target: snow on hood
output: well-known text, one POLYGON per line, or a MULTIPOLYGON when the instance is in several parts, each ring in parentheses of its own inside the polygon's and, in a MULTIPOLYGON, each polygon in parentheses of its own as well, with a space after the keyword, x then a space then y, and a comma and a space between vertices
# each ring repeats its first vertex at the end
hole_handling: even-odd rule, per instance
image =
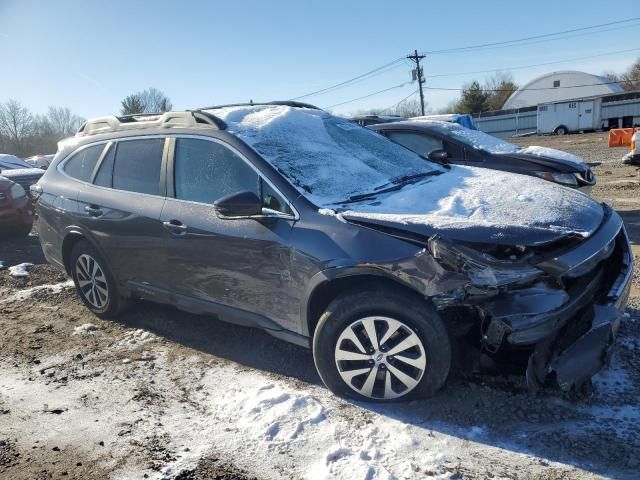
POLYGON ((570 153, 563 151, 551 148, 539 146, 529 146, 519 151, 518 153, 528 154, 536 156, 550 158, 555 159, 559 159, 571 162, 577 164, 583 164, 583 159, 580 157, 570 153))
POLYGON ((476 241, 503 243, 517 241, 523 244, 545 243, 569 234, 578 234, 587 238, 602 222, 603 210, 599 204, 583 193, 532 177, 486 169, 462 166, 453 166, 450 171, 370 200, 344 206, 340 215, 349 220, 370 220, 424 228, 416 230, 429 234, 465 230, 480 231, 480 237, 476 241))

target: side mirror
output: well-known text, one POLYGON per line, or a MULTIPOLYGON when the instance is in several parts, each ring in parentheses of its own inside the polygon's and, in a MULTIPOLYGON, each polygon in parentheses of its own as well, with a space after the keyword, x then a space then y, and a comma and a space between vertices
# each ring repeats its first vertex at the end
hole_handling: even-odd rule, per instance
POLYGON ((433 161, 441 163, 446 163, 447 159, 448 159, 448 155, 446 151, 441 149, 437 149, 439 150, 435 150, 431 151, 428 155, 428 158, 433 161))
POLYGON ((224 217, 246 217, 258 215, 262 214, 262 202, 258 196, 253 192, 248 191, 244 191, 227 195, 214 202, 214 207, 217 213, 224 217))

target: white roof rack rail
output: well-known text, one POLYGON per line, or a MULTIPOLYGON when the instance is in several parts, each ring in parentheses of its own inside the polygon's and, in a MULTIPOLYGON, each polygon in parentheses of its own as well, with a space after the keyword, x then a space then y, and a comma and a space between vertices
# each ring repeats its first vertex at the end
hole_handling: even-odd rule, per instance
POLYGON ((155 113, 148 113, 123 116, 118 117, 114 115, 94 118, 89 120, 82 125, 75 136, 91 135, 117 131, 135 130, 143 128, 168 128, 177 127, 181 128, 206 127, 224 128, 225 126, 223 121, 206 112, 194 111, 176 111, 178 112, 155 113))

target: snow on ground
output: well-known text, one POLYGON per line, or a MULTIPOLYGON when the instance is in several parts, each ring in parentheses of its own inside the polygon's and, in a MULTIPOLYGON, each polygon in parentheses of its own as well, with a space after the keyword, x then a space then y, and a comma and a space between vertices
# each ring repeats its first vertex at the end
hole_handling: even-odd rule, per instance
POLYGON ((34 265, 31 263, 21 263, 19 264, 14 266, 10 266, 9 269, 9 274, 14 277, 27 277, 29 276, 28 267, 30 267, 34 265))
POLYGON ((11 294, 0 300, 0 305, 7 304, 17 301, 22 301, 27 299, 37 292, 43 291, 47 291, 52 294, 59 293, 63 290, 74 286, 73 280, 67 280, 67 281, 51 284, 40 285, 19 290, 11 294))
MULTIPOLYGON (((323 387, 296 384, 286 379, 230 363, 215 362, 203 369, 194 357, 173 365, 166 348, 158 344, 158 338, 150 334, 149 341, 154 342, 154 362, 121 362, 111 367, 112 375, 91 375, 93 357, 107 358, 131 338, 127 333, 108 350, 84 358, 83 379, 63 386, 27 380, 25 372, 4 365, 0 381, 0 402, 11 411, 20 412, 21 422, 17 425, 4 425, 3 429, 28 447, 37 439, 62 448, 80 449, 90 456, 109 449, 112 458, 103 461, 114 479, 142 478, 145 473, 152 478, 172 478, 183 470, 191 468, 206 455, 224 456, 261 478, 302 478, 317 480, 338 478, 348 480, 433 478, 451 478, 457 461, 477 449, 497 461, 525 464, 541 462, 535 456, 486 445, 490 433, 480 424, 461 430, 439 426, 408 416, 393 416, 383 409, 379 412, 366 410, 332 395, 323 387), (155 472, 148 469, 144 461, 129 452, 130 444, 142 444, 160 438, 168 454, 162 456, 155 472), (174 385, 178 378, 190 387, 186 399, 174 385), (149 381, 160 394, 147 397, 149 381), (43 405, 50 398, 55 398, 56 405, 43 405), (53 409, 62 413, 55 415, 47 413, 53 409), (142 392, 132 398, 132 390, 142 392), (115 412, 109 416, 100 412, 115 412)), ((42 364, 55 365, 60 359, 42 359, 42 364)), ((562 464, 548 462, 552 467, 562 469, 562 464)))

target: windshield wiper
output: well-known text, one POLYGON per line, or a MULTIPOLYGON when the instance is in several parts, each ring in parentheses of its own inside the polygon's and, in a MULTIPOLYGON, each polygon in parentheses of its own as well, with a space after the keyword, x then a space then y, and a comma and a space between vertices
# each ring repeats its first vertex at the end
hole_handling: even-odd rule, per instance
POLYGON ((408 182, 419 179, 424 177, 438 175, 445 172, 435 170, 433 171, 425 172, 397 177, 393 179, 388 183, 377 187, 371 192, 351 196, 346 200, 342 202, 337 202, 342 204, 356 202, 362 200, 376 197, 381 194, 399 190, 405 186, 408 182))

